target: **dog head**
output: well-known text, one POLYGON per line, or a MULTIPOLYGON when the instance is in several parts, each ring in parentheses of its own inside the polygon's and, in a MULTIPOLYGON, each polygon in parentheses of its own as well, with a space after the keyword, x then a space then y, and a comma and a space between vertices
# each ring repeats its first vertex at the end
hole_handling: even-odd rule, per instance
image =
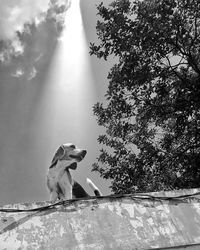
POLYGON ((56 152, 51 163, 50 169, 51 168, 57 164, 59 160, 62 164, 63 166, 64 164, 66 168, 70 168, 74 170, 77 168, 77 162, 80 162, 85 156, 87 152, 86 150, 81 149, 77 148, 74 144, 70 143, 66 143, 66 144, 61 145, 56 152))

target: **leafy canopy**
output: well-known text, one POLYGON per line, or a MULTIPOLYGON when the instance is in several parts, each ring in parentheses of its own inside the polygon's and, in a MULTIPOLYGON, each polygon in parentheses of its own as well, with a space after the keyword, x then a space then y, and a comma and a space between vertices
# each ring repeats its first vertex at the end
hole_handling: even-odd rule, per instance
POLYGON ((105 103, 95 103, 93 111, 97 118, 98 125, 105 127, 106 133, 99 136, 98 141, 103 147, 97 160, 93 165, 93 171, 98 171, 103 178, 111 179, 111 188, 114 193, 127 193, 135 191, 155 191, 163 189, 168 190, 172 189, 198 187, 200 183, 200 2, 196 0, 145 0, 141 1, 115 0, 107 7, 101 3, 97 8, 100 19, 97 23, 96 29, 100 44, 91 43, 90 54, 95 55, 99 58, 105 60, 114 55, 117 61, 108 74, 108 88, 105 97, 105 103))

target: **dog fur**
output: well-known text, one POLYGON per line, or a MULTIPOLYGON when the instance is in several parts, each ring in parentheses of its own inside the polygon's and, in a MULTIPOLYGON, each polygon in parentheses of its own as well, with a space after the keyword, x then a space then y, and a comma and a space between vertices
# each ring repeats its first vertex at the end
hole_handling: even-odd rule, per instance
MULTIPOLYGON (((80 198, 88 197, 90 196, 78 182, 73 179, 70 173, 70 169, 75 170, 77 167, 77 163, 83 160, 87 152, 86 150, 77 148, 74 144, 67 143, 60 146, 56 152, 53 158, 47 174, 47 185, 50 191, 50 200, 54 203, 57 199, 61 200, 65 199, 80 198)), ((94 192, 95 196, 102 196, 99 190, 90 179, 87 178, 87 182, 94 192)))

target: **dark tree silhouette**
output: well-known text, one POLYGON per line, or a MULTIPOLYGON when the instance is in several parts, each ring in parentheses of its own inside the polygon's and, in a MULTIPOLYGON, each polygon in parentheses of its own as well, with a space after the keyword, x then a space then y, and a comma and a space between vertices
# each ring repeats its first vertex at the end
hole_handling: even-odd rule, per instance
POLYGON ((93 171, 98 171, 103 178, 111 179, 111 188, 114 193, 127 193, 135 191, 155 191, 163 189, 168 190, 172 189, 198 187, 200 186, 200 2, 196 0, 146 0, 140 1, 118 0, 105 7, 102 2, 97 8, 100 19, 96 26, 99 44, 91 43, 90 54, 105 60, 110 56, 115 56, 117 62, 111 69, 108 75, 108 88, 105 97, 105 104, 99 103, 94 105, 93 110, 99 125, 106 128, 106 133, 99 136, 98 141, 103 147, 97 160, 93 165, 93 171))

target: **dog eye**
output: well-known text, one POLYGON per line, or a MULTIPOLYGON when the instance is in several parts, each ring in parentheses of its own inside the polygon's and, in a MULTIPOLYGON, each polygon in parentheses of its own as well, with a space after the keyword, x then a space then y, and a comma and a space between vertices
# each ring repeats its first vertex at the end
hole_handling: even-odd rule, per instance
POLYGON ((75 145, 70 145, 70 148, 75 149, 76 148, 75 145))

